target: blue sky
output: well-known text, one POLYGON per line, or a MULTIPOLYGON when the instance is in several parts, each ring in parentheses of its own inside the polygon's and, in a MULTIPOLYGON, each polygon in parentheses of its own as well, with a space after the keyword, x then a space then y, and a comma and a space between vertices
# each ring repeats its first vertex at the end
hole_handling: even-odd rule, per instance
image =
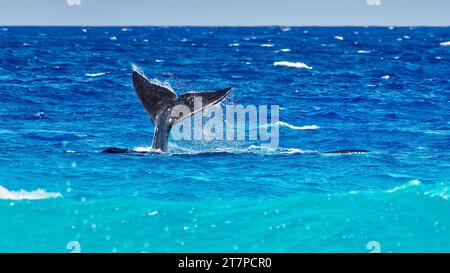
POLYGON ((390 25, 450 25, 450 0, 299 0, 0 0, 0 25, 253 25, 390 25))

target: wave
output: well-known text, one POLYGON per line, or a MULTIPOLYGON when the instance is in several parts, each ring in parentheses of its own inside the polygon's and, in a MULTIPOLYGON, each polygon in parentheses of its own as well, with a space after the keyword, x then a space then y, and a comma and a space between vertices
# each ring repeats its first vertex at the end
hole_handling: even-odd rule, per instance
POLYGON ((262 44, 259 46, 264 47, 272 47, 275 45, 273 44, 265 43, 267 44, 262 44))
POLYGON ((284 48, 282 49, 274 51, 277 53, 280 52, 289 52, 292 50, 288 48, 284 48))
POLYGON ((262 126, 265 127, 278 126, 285 127, 296 130, 315 130, 320 129, 320 126, 314 125, 310 125, 298 126, 290 124, 286 122, 281 121, 277 121, 279 122, 269 124, 262 126))
POLYGON ((334 37, 336 40, 340 40, 340 41, 344 40, 344 37, 340 36, 336 36, 334 37))
POLYGON ((411 180, 405 184, 398 186, 395 187, 391 189, 386 190, 387 193, 390 193, 405 189, 416 186, 418 186, 422 183, 418 180, 411 180))
POLYGON ((316 130, 320 128, 321 127, 316 125, 312 125, 298 126, 292 125, 286 122, 278 121, 279 126, 283 126, 291 129, 298 130, 316 130))
POLYGON ((91 77, 95 77, 102 76, 106 74, 105 72, 101 72, 97 73, 86 73, 85 76, 91 77))
POLYGON ((306 150, 298 148, 285 148, 281 147, 277 148, 273 148, 262 146, 252 145, 247 148, 248 151, 252 151, 259 150, 261 154, 262 153, 267 154, 315 154, 319 153, 318 151, 314 150, 306 150))
POLYGON ((298 68, 303 69, 307 69, 311 70, 313 67, 307 65, 307 64, 300 62, 295 62, 283 61, 279 61, 272 64, 275 66, 282 66, 298 68))
POLYGON ((2 186, 0 186, 0 199, 7 200, 37 200, 62 197, 62 194, 58 192, 48 192, 42 189, 38 189, 33 191, 26 191, 22 189, 18 190, 20 191, 15 191, 9 190, 2 186))
POLYGON ((247 147, 233 147, 211 148, 202 148, 198 149, 186 147, 182 147, 177 145, 173 143, 169 143, 170 147, 168 153, 162 153, 160 150, 156 150, 149 146, 137 146, 131 149, 113 148, 117 151, 113 153, 127 154, 132 155, 145 155, 178 156, 205 156, 227 154, 257 154, 272 155, 295 154, 318 154, 321 152, 314 150, 308 150, 297 148, 286 148, 284 147, 272 148, 268 146, 260 145, 251 145, 247 147))
POLYGON ((25 131, 25 136, 35 139, 47 141, 58 141, 77 140, 82 139, 87 137, 87 135, 80 132, 61 131, 55 130, 29 130, 25 131))
POLYGON ((424 196, 434 198, 440 198, 448 201, 450 198, 450 191, 449 184, 445 183, 431 184, 423 184, 420 180, 414 179, 405 183, 386 190, 353 191, 350 191, 349 194, 377 194, 382 193, 393 194, 412 193, 417 196, 424 196))
POLYGON ((439 197, 445 200, 449 200, 450 198, 450 193, 449 186, 443 183, 441 183, 429 190, 426 190, 423 194, 427 196, 434 197, 439 197))
POLYGON ((447 42, 441 42, 440 45, 443 46, 450 46, 450 41, 445 41, 447 42))
POLYGON ((152 147, 146 146, 137 146, 133 148, 132 151, 138 153, 161 153, 162 151, 158 149, 153 149, 152 147))
POLYGON ((360 54, 368 54, 372 52, 368 50, 367 50, 358 50, 357 53, 360 54))

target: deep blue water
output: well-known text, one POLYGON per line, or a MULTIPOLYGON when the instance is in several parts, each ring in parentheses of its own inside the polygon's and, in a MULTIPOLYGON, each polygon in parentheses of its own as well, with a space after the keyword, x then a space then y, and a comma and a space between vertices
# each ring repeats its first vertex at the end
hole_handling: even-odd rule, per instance
POLYGON ((450 251, 450 47, 444 45, 450 39, 450 28, 321 28, 309 27, 289 28, 273 27, 249 28, 181 27, 175 28, 141 27, 123 28, 65 27, 0 27, 0 252, 68 252, 67 246, 70 241, 78 241, 82 252, 228 251, 285 252, 368 252, 367 243, 377 241, 383 252, 450 251), (253 104, 276 104, 280 106, 280 149, 260 151, 254 143, 171 143, 169 155, 121 155, 100 153, 103 149, 113 146, 128 148, 150 147, 154 128, 135 95, 130 78, 133 64, 143 70, 149 78, 168 82, 177 93, 193 90, 211 90, 231 86, 234 91, 226 103, 253 104), (338 149, 368 149, 366 154, 328 155, 323 152, 338 149), (305 64, 299 68, 273 64, 281 61, 305 64), (317 126, 312 131, 301 126, 317 126))

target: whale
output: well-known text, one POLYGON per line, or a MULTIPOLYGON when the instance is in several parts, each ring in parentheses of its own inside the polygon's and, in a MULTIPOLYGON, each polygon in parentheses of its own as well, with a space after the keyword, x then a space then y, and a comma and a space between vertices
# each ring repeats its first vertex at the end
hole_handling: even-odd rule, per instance
MULTIPOLYGON (((156 155, 160 153, 154 151, 150 152, 145 151, 141 151, 127 148, 110 147, 101 152, 103 153, 118 154, 141 155, 155 154, 156 155)), ((326 155, 327 154, 348 155, 361 154, 365 154, 370 152, 369 150, 355 149, 347 149, 343 150, 340 150, 328 151, 321 153, 322 152, 317 152, 317 154, 322 154, 326 155)), ((227 152, 207 152, 205 153, 198 153, 201 154, 212 154, 212 153, 217 155, 220 154, 227 154, 227 152)))
MULTIPOLYGON (((155 127, 152 143, 152 151, 166 153, 168 149, 168 144, 169 134, 173 126, 178 123, 194 114, 220 102, 231 92, 232 88, 230 87, 214 91, 194 92, 189 92, 179 96, 173 91, 161 85, 153 83, 146 78, 144 74, 137 71, 132 71, 132 81, 135 92, 148 116, 155 127), (177 106, 183 106, 190 110, 184 115, 173 115, 177 106), (196 102, 201 101, 200 105, 196 102)), ((105 150, 104 153, 125 153, 130 152, 126 149, 115 148, 113 147, 105 150)))
MULTIPOLYGON (((110 147, 102 151, 102 153, 119 154, 156 154, 168 152, 168 144, 169 134, 173 126, 177 123, 194 114, 220 102, 231 92, 232 88, 230 87, 214 91, 196 92, 189 92, 179 96, 175 92, 168 88, 152 82, 146 78, 144 74, 137 71, 132 71, 132 81, 135 92, 148 116, 155 127, 152 143, 152 152, 142 151, 137 151, 133 149, 124 148, 110 147), (172 110, 178 106, 186 106, 189 110, 186 115, 173 115, 172 110), (201 99, 200 106, 195 103, 196 99, 201 99)), ((344 149, 324 152, 324 154, 342 154, 344 155, 369 153, 369 150, 357 149, 344 149)))

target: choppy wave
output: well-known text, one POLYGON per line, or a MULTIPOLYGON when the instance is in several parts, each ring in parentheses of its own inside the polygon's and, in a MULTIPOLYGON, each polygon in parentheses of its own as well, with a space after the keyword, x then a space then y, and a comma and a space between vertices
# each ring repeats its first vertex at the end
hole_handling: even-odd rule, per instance
POLYGON ((450 46, 450 41, 445 41, 447 42, 441 42, 440 45, 443 46, 450 46))
POLYGON ((278 61, 273 63, 274 66, 283 66, 297 68, 303 69, 307 69, 311 70, 313 67, 307 65, 307 64, 300 62, 296 62, 282 61, 278 61))
POLYGON ((306 150, 298 148, 283 148, 285 147, 273 148, 268 147, 264 146, 252 145, 245 150, 252 151, 259 151, 259 153, 270 154, 308 154, 315 153, 313 154, 319 153, 318 151, 314 150, 306 150))
POLYGON ((26 136, 34 139, 52 141, 78 140, 81 139, 85 138, 88 136, 86 134, 79 132, 64 131, 54 130, 24 130, 25 136, 26 136))
POLYGON ((449 200, 450 198, 450 190, 448 185, 444 183, 440 183, 434 187, 425 191, 423 194, 427 196, 434 197, 439 197, 445 200, 449 200))
POLYGON ((259 154, 270 155, 293 154, 318 154, 320 151, 312 150, 307 150, 299 148, 287 148, 283 147, 273 148, 269 146, 261 145, 251 145, 247 147, 232 147, 210 148, 204 148, 198 149, 186 147, 179 146, 173 143, 169 143, 170 147, 168 153, 163 153, 159 150, 156 150, 149 146, 138 146, 131 149, 133 152, 147 154, 154 154, 154 153, 171 156, 194 155, 202 155, 225 154, 259 154))
POLYGON ((85 76, 92 77, 97 77, 102 76, 106 74, 105 72, 101 72, 97 73, 86 73, 85 76))
POLYGON ((2 186, 0 186, 0 199, 7 200, 36 200, 62 197, 62 194, 58 192, 48 192, 42 189, 38 189, 33 191, 26 191, 22 189, 18 191, 9 190, 6 188, 2 186))
POLYGON ((405 184, 398 186, 395 187, 391 189, 386 190, 386 192, 390 193, 394 192, 408 188, 416 186, 418 186, 422 183, 418 180, 411 180, 405 184))
POLYGON ((278 53, 279 52, 289 52, 292 50, 288 48, 284 48, 282 49, 274 51, 278 53))
POLYGON ((434 198, 440 198, 446 200, 450 200, 450 189, 448 183, 428 184, 423 184, 420 180, 414 179, 405 183, 386 190, 380 190, 358 191, 352 191, 348 194, 380 194, 384 193, 391 194, 400 194, 403 192, 408 192, 413 193, 418 196, 424 196, 434 198))
POLYGON ((133 148, 132 151, 138 153, 161 153, 162 151, 158 149, 154 149, 150 146, 137 146, 133 148))
POLYGON ((296 130, 315 130, 320 129, 320 126, 314 125, 309 125, 299 126, 293 125, 283 121, 277 121, 279 122, 269 124, 264 126, 265 127, 278 126, 285 127, 296 130))
POLYGON ((316 125, 312 125, 298 126, 292 125, 286 122, 279 121, 278 124, 285 127, 296 130, 316 130, 320 128, 321 127, 316 125))

